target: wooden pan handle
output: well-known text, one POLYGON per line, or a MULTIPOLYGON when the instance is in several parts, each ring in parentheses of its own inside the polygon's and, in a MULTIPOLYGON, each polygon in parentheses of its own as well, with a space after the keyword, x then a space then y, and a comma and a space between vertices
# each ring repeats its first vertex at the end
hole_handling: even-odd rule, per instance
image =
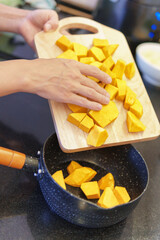
POLYGON ((26 155, 22 153, 11 150, 1 147, 0 148, 0 165, 8 166, 9 167, 13 168, 22 169, 25 163, 26 155))

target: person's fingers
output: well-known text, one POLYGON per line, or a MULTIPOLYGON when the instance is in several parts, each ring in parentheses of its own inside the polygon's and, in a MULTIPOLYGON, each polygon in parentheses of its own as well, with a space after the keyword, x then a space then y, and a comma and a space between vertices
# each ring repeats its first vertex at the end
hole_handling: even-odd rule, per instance
POLYGON ((78 88, 76 88, 73 92, 77 94, 85 97, 89 99, 98 103, 104 104, 108 104, 110 100, 109 97, 108 97, 105 95, 101 94, 98 92, 93 88, 88 87, 83 85, 79 85, 78 88))
POLYGON ((102 94, 107 97, 110 98, 110 96, 108 92, 103 88, 98 85, 97 83, 90 79, 84 76, 83 75, 81 82, 81 84, 88 87, 93 88, 99 93, 102 94))
POLYGON ((49 31, 50 30, 55 30, 58 26, 58 16, 56 12, 51 12, 48 18, 48 21, 45 23, 43 28, 45 32, 49 31))
POLYGON ((112 80, 110 76, 104 72, 102 71, 98 68, 97 67, 86 64, 85 64, 78 62, 77 65, 81 73, 82 74, 88 76, 92 76, 107 84, 110 83, 111 83, 112 80))
POLYGON ((102 106, 101 104, 94 101, 92 101, 76 94, 71 94, 69 99, 68 99, 67 103, 71 103, 71 105, 74 101, 74 104, 80 106, 93 110, 97 111, 101 110, 102 106))

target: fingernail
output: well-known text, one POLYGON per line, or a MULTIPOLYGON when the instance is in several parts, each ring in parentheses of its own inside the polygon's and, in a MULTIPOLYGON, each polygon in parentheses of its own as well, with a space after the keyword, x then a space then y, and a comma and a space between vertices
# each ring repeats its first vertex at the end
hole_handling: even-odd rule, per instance
POLYGON ((45 25, 45 30, 47 31, 51 30, 52 27, 51 24, 47 23, 45 25))
POLYGON ((98 111, 102 109, 102 105, 101 104, 97 104, 97 111, 98 111))
POLYGON ((108 83, 111 83, 112 82, 112 78, 109 77, 108 79, 108 83))

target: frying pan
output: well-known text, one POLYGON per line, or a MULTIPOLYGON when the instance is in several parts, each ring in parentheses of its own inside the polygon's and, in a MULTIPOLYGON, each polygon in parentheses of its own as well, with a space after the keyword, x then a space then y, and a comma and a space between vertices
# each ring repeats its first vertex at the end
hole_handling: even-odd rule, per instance
POLYGON ((60 148, 57 139, 56 134, 52 134, 46 141, 40 154, 39 158, 34 158, 18 152, 0 147, 0 164, 10 167, 32 171, 33 171, 39 182, 42 193, 51 210, 71 223, 85 227, 94 228, 106 227, 119 222, 128 216, 136 206, 146 190, 147 189, 149 176, 147 165, 142 157, 132 145, 126 145, 107 148, 99 148, 99 149, 73 153, 64 153, 60 148), (131 197, 131 202, 108 209, 102 208, 98 206, 95 200, 87 200, 80 189, 81 188, 75 188, 67 185, 67 190, 65 190, 58 185, 51 176, 56 171, 62 169, 65 177, 66 177, 67 173, 66 169, 68 165, 72 160, 79 162, 82 165, 91 167, 98 172, 94 179, 97 180, 109 172, 111 172, 114 176, 116 185, 125 186, 131 197))

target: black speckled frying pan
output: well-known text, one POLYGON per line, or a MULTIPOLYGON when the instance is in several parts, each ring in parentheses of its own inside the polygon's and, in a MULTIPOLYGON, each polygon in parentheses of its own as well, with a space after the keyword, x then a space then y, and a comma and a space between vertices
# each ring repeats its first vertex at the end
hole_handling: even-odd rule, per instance
POLYGON ((26 155, 2 148, 0 148, 0 164, 21 169, 28 169, 34 171, 35 174, 39 182, 43 195, 51 210, 68 221, 77 225, 92 228, 106 227, 117 223, 126 218, 129 214, 136 206, 147 188, 149 177, 148 170, 145 161, 132 145, 127 145, 115 147, 103 148, 99 149, 73 153, 65 153, 61 151, 55 134, 50 136, 45 143, 39 159, 33 158, 26 155), (98 172, 97 173, 93 180, 98 180, 103 176, 109 172, 111 172, 115 179, 115 184, 126 188, 131 198, 130 202, 108 209, 102 208, 98 206, 95 200, 87 200, 82 192, 80 188, 75 188, 67 185, 67 190, 65 190, 56 183, 51 176, 56 170, 63 170, 64 176, 65 178, 67 174, 66 168, 72 160, 79 162, 82 165, 91 167, 98 172))

